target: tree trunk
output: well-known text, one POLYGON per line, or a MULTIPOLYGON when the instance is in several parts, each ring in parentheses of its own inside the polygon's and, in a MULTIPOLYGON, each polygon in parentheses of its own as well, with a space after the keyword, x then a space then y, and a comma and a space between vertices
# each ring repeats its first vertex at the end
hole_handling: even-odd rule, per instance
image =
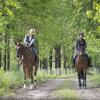
POLYGON ((4 55, 4 71, 6 71, 7 61, 6 57, 7 59, 7 33, 5 33, 5 42, 4 55))
POLYGON ((42 68, 42 60, 40 58, 40 63, 39 64, 41 70, 42 68))
POLYGON ((7 70, 10 70, 10 27, 8 25, 7 29, 8 27, 8 34, 7 41, 8 39, 7 44, 7 70))
MULTIPOLYGON (((0 69, 2 66, 2 47, 0 47, 0 69)), ((3 37, 1 32, 0 35, 0 41, 2 44, 3 37)))
POLYGON ((55 49, 55 64, 56 74, 59 75, 61 74, 61 47, 60 46, 56 46, 55 49))
POLYGON ((50 74, 52 74, 52 49, 51 49, 49 58, 49 62, 50 70, 50 74))
POLYGON ((48 62, 47 58, 44 58, 42 62, 43 66, 43 68, 47 73, 48 69, 48 62))
POLYGON ((0 69, 2 65, 2 52, 0 47, 0 69))
POLYGON ((67 73, 67 57, 64 53, 64 68, 66 75, 67 73))
POLYGON ((6 50, 4 50, 3 60, 4 62, 3 61, 4 65, 4 71, 6 71, 6 50))

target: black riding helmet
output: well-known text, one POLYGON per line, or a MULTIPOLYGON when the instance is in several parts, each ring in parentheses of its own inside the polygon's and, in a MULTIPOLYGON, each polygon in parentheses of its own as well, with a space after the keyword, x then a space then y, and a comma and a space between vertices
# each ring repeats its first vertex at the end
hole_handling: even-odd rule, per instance
POLYGON ((79 36, 83 36, 84 38, 84 34, 85 33, 81 32, 80 31, 79 36))

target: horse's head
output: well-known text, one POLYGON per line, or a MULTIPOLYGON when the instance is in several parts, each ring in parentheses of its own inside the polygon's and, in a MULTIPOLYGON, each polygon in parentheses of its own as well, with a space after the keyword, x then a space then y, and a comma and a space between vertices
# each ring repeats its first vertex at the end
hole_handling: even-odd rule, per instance
POLYGON ((23 54, 23 45, 19 42, 21 41, 17 41, 15 42, 17 53, 17 57, 21 59, 21 58, 23 54))
POLYGON ((85 48, 83 47, 81 47, 78 52, 79 55, 83 56, 85 52, 85 48))

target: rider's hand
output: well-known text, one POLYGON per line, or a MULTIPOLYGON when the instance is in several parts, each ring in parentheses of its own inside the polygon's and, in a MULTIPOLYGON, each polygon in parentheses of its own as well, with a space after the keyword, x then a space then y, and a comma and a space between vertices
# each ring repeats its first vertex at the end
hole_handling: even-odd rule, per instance
POLYGON ((28 48, 29 44, 30 43, 25 43, 25 47, 26 45, 28 48))
POLYGON ((28 46, 29 47, 31 47, 30 43, 28 46))

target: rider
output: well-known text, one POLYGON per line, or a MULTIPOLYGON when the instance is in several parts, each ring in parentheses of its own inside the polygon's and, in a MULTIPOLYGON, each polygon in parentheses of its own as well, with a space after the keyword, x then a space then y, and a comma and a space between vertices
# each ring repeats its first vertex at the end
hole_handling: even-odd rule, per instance
POLYGON ((24 37, 24 42, 26 46, 30 47, 32 51, 35 55, 37 57, 38 56, 36 46, 36 40, 35 33, 36 33, 35 29, 30 29, 29 34, 26 34, 25 39, 24 37))
MULTIPOLYGON (((79 39, 77 39, 75 48, 76 50, 74 51, 76 51, 74 55, 73 60, 74 65, 75 65, 75 61, 77 54, 77 53, 80 49, 82 46, 84 49, 84 51, 87 47, 87 44, 84 38, 84 33, 82 31, 79 35, 79 39)), ((91 62, 90 64, 90 59, 86 53, 85 54, 85 55, 87 58, 90 66, 91 62)))

